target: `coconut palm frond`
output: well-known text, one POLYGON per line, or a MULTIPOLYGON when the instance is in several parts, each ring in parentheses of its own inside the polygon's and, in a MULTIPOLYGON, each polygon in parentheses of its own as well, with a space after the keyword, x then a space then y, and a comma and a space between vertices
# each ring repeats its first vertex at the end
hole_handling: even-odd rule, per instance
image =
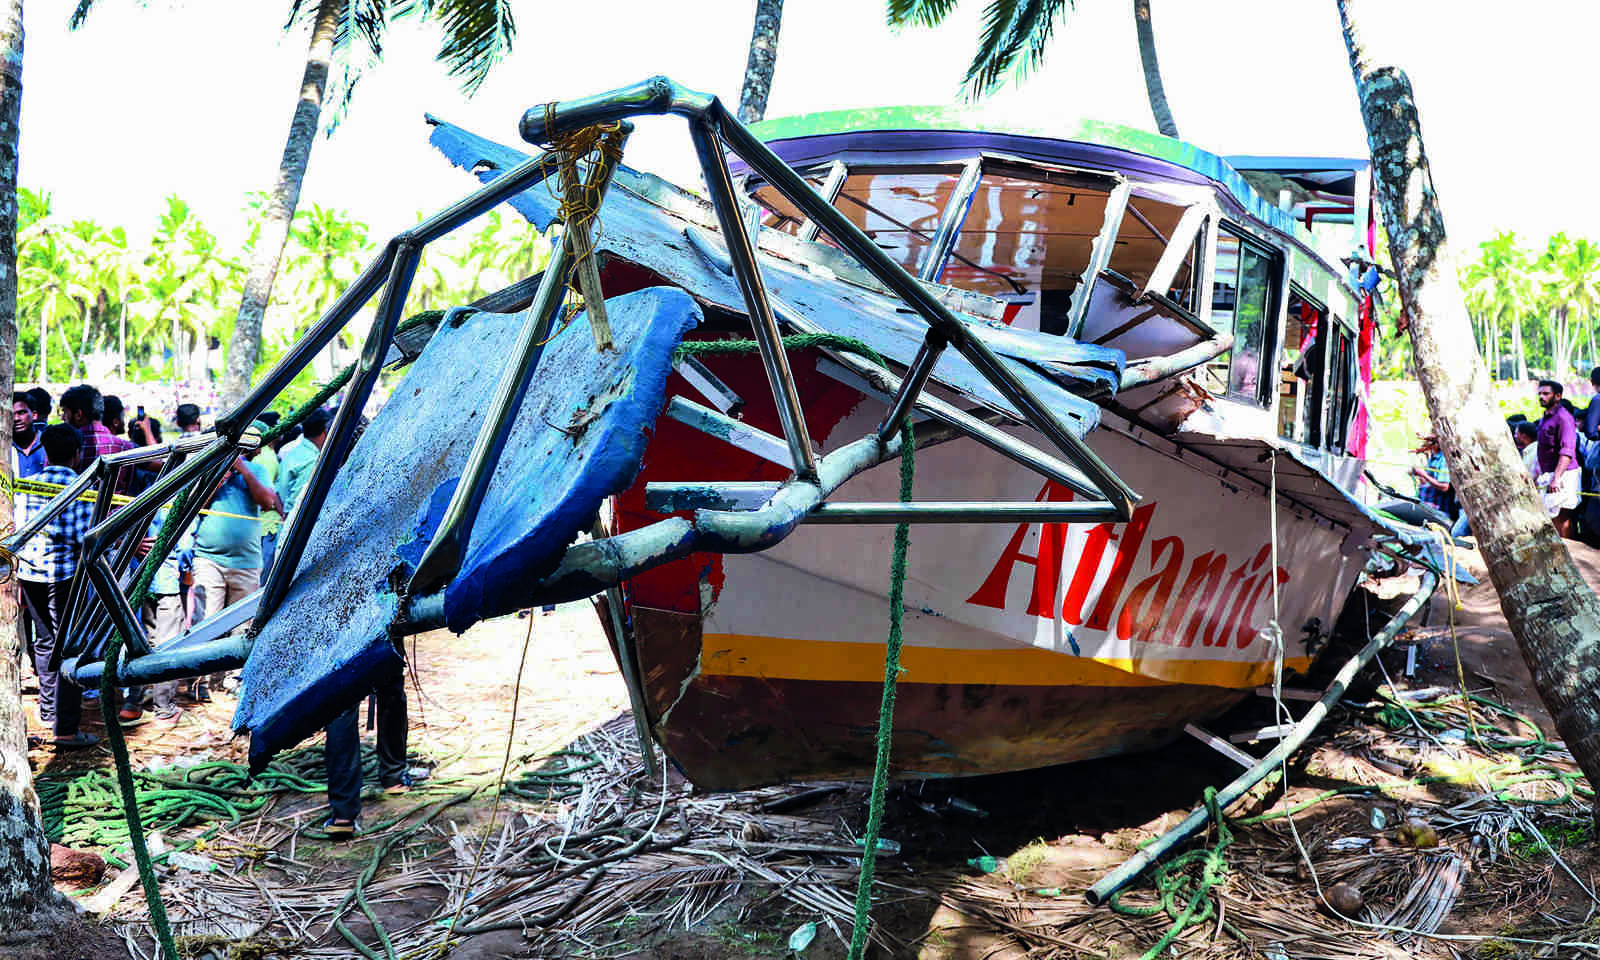
POLYGON ((983 14, 983 25, 978 48, 963 80, 970 96, 976 98, 993 89, 1014 60, 1022 42, 1017 33, 1018 15, 1024 5, 1018 0, 991 0, 983 14))
POLYGON ((509 0, 435 0, 420 6, 430 17, 439 21, 445 36, 436 58, 447 65, 449 75, 462 78, 463 91, 470 94, 476 91, 486 78, 490 69, 510 52, 515 34, 515 28, 509 0))
POLYGON ((952 10, 956 7, 958 0, 889 0, 887 7, 887 23, 895 27, 910 25, 933 27, 939 25, 952 10))
POLYGON ((75 30, 80 28, 86 20, 94 5, 95 0, 78 0, 69 19, 69 29, 75 30))
POLYGON ((1045 0, 1037 22, 1029 34, 1027 46, 1027 54, 1021 66, 1025 73, 1036 69, 1043 61, 1046 48, 1052 38, 1058 20, 1075 7, 1075 0, 1045 0))
POLYGON ((975 99, 992 91, 1013 68, 1025 73, 1034 69, 1042 62, 1046 48, 1053 35, 1057 19, 1073 6, 1075 0, 993 0, 984 10, 984 23, 979 45, 963 81, 969 96, 975 99))

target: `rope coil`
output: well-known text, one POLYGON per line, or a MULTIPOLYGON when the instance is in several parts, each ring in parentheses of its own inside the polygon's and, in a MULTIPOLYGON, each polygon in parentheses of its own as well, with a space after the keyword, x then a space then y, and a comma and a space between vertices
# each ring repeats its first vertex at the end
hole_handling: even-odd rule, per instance
MULTIPOLYGON (((558 217, 566 227, 562 238, 573 264, 567 280, 567 304, 563 307, 562 320, 550 339, 564 330, 576 313, 576 301, 582 299, 598 350, 613 350, 614 346, 601 290, 594 238, 600 229, 599 214, 606 186, 623 153, 627 133, 620 122, 592 125, 552 137, 547 145, 546 164, 554 166, 560 188, 558 217), (580 176, 579 161, 587 168, 580 176)), ((555 128, 555 103, 545 103, 546 129, 555 128)))

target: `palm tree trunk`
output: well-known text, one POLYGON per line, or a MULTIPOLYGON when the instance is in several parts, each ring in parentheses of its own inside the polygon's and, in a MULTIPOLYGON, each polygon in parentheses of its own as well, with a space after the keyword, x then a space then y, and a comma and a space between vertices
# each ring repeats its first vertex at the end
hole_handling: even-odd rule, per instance
POLYGON ((120 379, 127 381, 126 355, 126 303, 119 303, 119 337, 118 344, 120 379))
POLYGON ((1499 377, 1499 313, 1495 311, 1490 317, 1490 381, 1498 381, 1499 377))
POLYGON ((267 200, 228 354, 221 392, 222 406, 232 408, 247 394, 260 351, 263 320, 292 219, 298 203, 301 186, 318 127, 333 51, 334 36, 345 0, 319 0, 299 96, 281 162, 277 183, 267 200))
POLYGON ((1454 260, 1433 186, 1409 78, 1395 66, 1377 66, 1365 50, 1354 12, 1361 0, 1336 0, 1369 141, 1375 184, 1385 218, 1401 301, 1409 317, 1415 364, 1434 425, 1440 435, 1456 491, 1466 508, 1508 623, 1561 737, 1591 782, 1600 782, 1600 598, 1586 583, 1553 528, 1509 438, 1466 330, 1465 303, 1453 272, 1454 260))
MULTIPOLYGON (((51 884, 49 848, 27 758, 25 713, 20 693, 20 663, 22 655, 14 590, 0 590, 0 838, 0 931, 14 933, 46 927, 59 915, 59 899, 51 884)), ((0 393, 9 396, 14 385, 17 333, 16 245, 18 136, 24 39, 21 0, 9 0, 0 9, 0 393)), ((10 528, 13 517, 12 497, 0 497, 0 528, 10 528)), ((0 418, 0 448, 9 448, 11 427, 9 418, 0 418)), ((11 482, 9 457, 0 459, 0 476, 11 482)))
POLYGON ((70 362, 68 381, 78 379, 79 367, 79 356, 73 349, 71 343, 67 338, 64 326, 57 325, 56 331, 70 362))
POLYGON ((1139 52, 1149 101, 1159 132, 1168 137, 1178 138, 1178 130, 1166 99, 1155 46, 1150 6, 1150 0, 1134 0, 1133 6, 1137 32, 1139 52))
POLYGON ((1513 318, 1512 334, 1513 344, 1513 350, 1516 356, 1516 369, 1518 382, 1524 382, 1528 379, 1523 332, 1524 317, 1519 314, 1513 318))
POLYGON ((757 0, 753 30, 737 116, 740 121, 748 124, 760 121, 764 116, 774 73, 782 12, 782 0, 757 0))
POLYGON ((51 318, 51 305, 54 299, 53 295, 47 295, 40 300, 40 342, 38 366, 36 381, 42 384, 47 382, 48 374, 47 366, 49 325, 51 318))

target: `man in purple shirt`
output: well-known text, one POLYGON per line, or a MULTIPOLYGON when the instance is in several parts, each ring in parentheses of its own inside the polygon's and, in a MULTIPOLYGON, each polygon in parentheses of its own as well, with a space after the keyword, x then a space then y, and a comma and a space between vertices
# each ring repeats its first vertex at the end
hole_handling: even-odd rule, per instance
POLYGON ((1539 383, 1539 401, 1545 412, 1538 425, 1536 467, 1538 474, 1536 485, 1558 534, 1564 538, 1571 538, 1573 520, 1580 498, 1576 443, 1578 429, 1574 417, 1562 402, 1563 387, 1559 382, 1542 379, 1539 383))

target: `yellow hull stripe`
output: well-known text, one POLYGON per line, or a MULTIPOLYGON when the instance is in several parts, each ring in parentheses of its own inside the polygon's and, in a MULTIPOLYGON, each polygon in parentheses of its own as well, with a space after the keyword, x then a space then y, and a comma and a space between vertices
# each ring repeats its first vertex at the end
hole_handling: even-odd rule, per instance
MULTIPOLYGON (((1115 687, 1143 687, 1177 683, 1247 689, 1271 682, 1273 666, 1270 662, 1203 659, 1092 659, 1027 647, 992 649, 963 649, 906 645, 902 651, 902 683, 1115 687)), ((702 638, 701 671, 702 675, 797 680, 882 683, 884 644, 728 634, 705 634, 702 638)), ((1306 657, 1286 657, 1285 667, 1304 671, 1311 661, 1306 657)))

